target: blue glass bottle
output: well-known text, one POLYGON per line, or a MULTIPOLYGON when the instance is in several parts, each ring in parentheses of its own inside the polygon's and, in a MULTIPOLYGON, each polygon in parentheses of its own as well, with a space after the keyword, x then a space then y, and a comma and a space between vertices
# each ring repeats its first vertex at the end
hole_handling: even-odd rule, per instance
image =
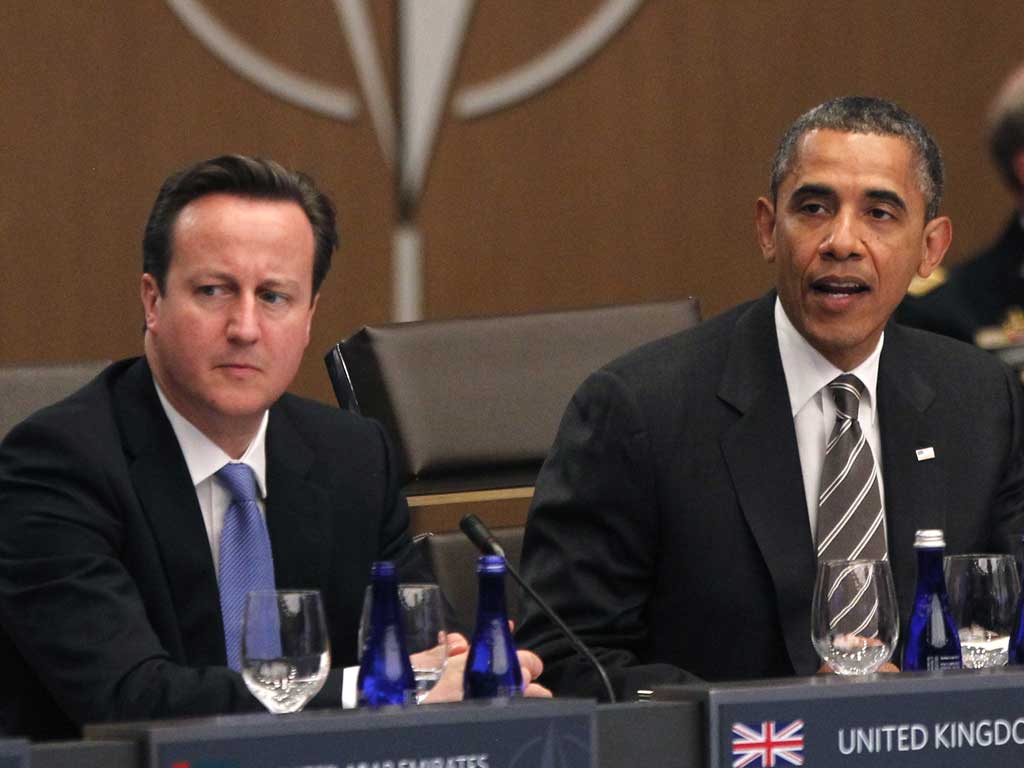
POLYGON ((958 631, 950 610, 943 568, 943 558, 945 545, 943 531, 934 529, 917 530, 914 544, 918 561, 918 582, 903 657, 903 670, 923 670, 954 669, 962 667, 962 655, 958 631))
POLYGON ((394 564, 387 560, 372 563, 371 574, 371 596, 370 619, 365 638, 357 681, 359 706, 400 705, 415 701, 416 683, 405 643, 398 592, 398 583, 394 564))
POLYGON ((515 646, 509 626, 505 598, 505 580, 506 568, 504 559, 498 556, 488 555, 479 558, 477 568, 479 587, 477 618, 464 673, 464 695, 466 699, 477 698, 504 698, 521 695, 523 680, 515 646))

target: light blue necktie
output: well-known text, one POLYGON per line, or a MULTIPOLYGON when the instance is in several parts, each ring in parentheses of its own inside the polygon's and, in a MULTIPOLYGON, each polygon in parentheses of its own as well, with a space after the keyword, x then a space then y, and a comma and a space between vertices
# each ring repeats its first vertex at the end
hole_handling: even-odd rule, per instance
POLYGON ((248 592, 258 590, 275 590, 275 582, 271 546, 265 522, 257 503, 258 493, 255 475, 250 467, 240 463, 229 463, 216 472, 216 476, 230 493, 232 500, 226 512, 220 540, 220 561, 219 588, 228 666, 239 672, 242 666, 241 643, 245 603, 248 592))

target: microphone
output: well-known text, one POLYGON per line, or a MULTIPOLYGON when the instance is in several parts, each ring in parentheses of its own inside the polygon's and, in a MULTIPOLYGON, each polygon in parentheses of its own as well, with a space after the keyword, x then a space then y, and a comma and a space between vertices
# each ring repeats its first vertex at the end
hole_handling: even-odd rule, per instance
POLYGON ((500 556, 505 560, 506 570, 550 620, 555 624, 570 643, 574 650, 585 658, 599 674, 610 703, 616 703, 617 699, 605 669, 591 651, 573 631, 521 576, 508 560, 503 549, 487 526, 475 514, 466 514, 459 523, 460 529, 482 554, 500 556))
POLYGON ((509 571, 506 555, 502 547, 487 526, 475 514, 466 514, 460 522, 460 528, 481 553, 488 555, 496 555, 506 559, 506 567, 509 571))

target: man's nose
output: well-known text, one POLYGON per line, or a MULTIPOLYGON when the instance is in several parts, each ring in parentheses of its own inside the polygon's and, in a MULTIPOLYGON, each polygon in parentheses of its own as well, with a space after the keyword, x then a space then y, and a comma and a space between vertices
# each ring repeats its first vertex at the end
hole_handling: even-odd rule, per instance
POLYGON ((227 334, 230 340, 239 343, 253 343, 260 338, 261 332, 258 315, 258 305, 255 297, 242 295, 233 305, 228 321, 227 334))
POLYGON ((862 255, 864 247, 858 220, 853 212, 842 212, 832 220, 832 226, 819 247, 819 253, 823 256, 839 259, 856 258, 862 255))

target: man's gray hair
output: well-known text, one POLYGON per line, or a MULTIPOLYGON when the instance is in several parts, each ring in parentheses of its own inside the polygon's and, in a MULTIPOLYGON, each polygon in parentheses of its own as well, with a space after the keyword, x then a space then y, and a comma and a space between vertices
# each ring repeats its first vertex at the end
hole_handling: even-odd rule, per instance
POLYGON ((799 117, 786 132, 774 156, 770 180, 770 195, 773 203, 777 201, 778 190, 796 160, 797 144, 806 133, 816 130, 829 130, 850 133, 900 137, 909 142, 917 156, 919 185, 926 202, 925 220, 929 221, 938 215, 944 188, 944 172, 940 150, 930 134, 920 121, 892 102, 875 97, 847 96, 828 101, 813 108, 799 117))
POLYGON ((1004 83, 994 101, 989 114, 988 122, 990 151, 997 167, 1014 190, 1021 191, 1024 187, 1013 166, 1014 156, 1024 149, 1024 67, 1019 67, 1004 83))

